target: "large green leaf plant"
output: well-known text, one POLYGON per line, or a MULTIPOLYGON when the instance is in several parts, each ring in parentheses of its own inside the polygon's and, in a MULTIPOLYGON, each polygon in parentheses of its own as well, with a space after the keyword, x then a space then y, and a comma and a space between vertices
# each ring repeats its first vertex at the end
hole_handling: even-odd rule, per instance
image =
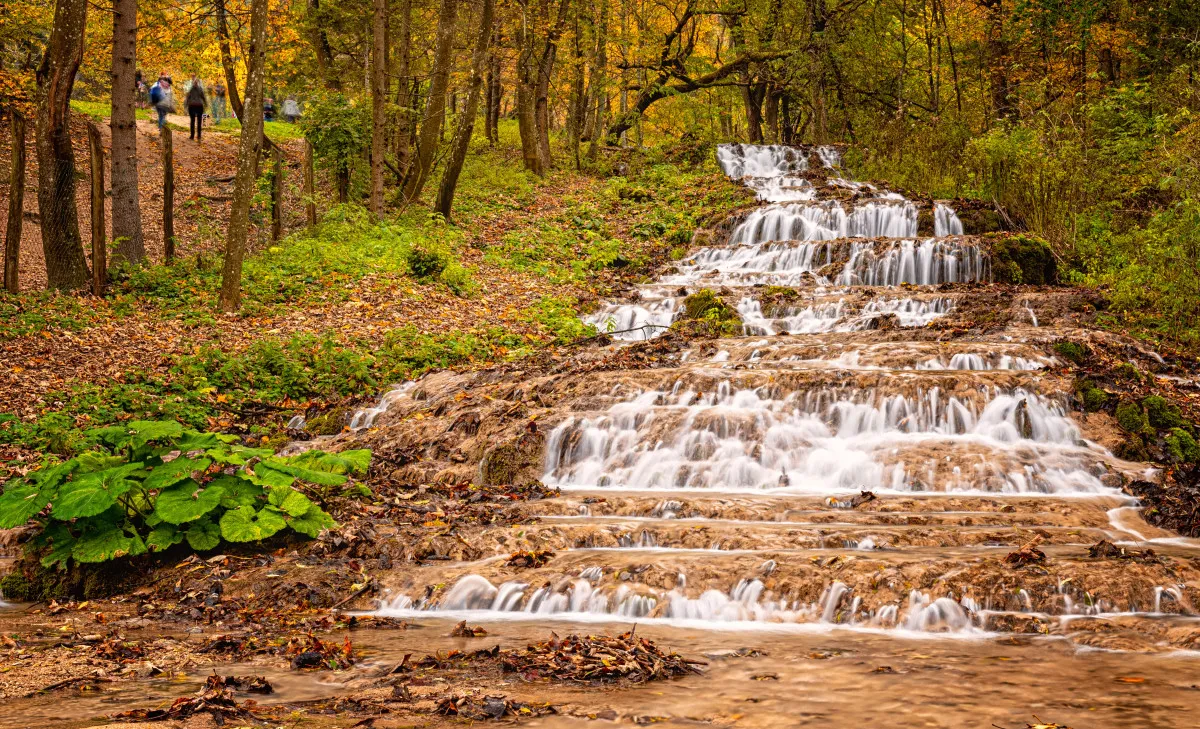
POLYGON ((42 528, 32 543, 45 567, 66 568, 71 563, 93 563, 163 551, 184 542, 195 551, 213 550, 224 542, 240 543, 264 540, 287 529, 311 537, 336 524, 330 516, 295 485, 302 482, 325 494, 367 471, 371 455, 369 450, 344 451, 334 454, 313 450, 291 457, 277 457, 271 449, 238 445, 236 436, 193 431, 173 421, 136 421, 88 432, 94 448, 66 462, 50 465, 7 483, 0 498, 0 528, 11 528, 31 522, 42 528))

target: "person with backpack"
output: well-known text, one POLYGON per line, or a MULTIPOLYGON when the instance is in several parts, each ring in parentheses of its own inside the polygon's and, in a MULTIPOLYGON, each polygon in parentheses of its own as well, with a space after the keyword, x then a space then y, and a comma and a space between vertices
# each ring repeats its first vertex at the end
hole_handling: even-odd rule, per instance
POLYGON ((211 103, 211 114, 214 125, 219 124, 222 118, 226 118, 226 88, 222 82, 218 80, 215 85, 213 91, 213 97, 211 103))
POLYGON ((190 85, 185 98, 185 104, 188 111, 190 123, 190 139, 201 141, 202 129, 204 112, 208 102, 202 85, 197 76, 193 74, 190 85))
POLYGON ((163 75, 149 90, 149 102, 158 114, 158 126, 160 130, 165 126, 167 114, 173 110, 173 99, 170 93, 171 81, 169 76, 163 75))

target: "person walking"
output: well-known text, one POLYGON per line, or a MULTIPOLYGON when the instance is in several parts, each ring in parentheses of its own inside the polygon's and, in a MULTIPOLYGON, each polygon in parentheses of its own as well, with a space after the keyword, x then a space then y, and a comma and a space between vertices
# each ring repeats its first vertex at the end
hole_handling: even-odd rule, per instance
POLYGON ((300 111, 298 103, 294 95, 289 95, 285 100, 283 106, 283 115, 285 120, 290 123, 294 124, 300 119, 300 111))
POLYGON ((167 116, 174 108, 173 96, 171 92, 171 80, 169 76, 164 75, 149 89, 149 101, 156 111, 158 118, 158 128, 162 129, 165 125, 167 116))
POLYGON ((218 80, 213 89, 213 95, 210 104, 211 113, 214 125, 219 124, 222 119, 226 117, 226 88, 222 82, 218 80))
POLYGON ((187 92, 185 100, 189 116, 190 130, 190 139, 201 141, 204 112, 208 102, 202 85, 197 76, 193 74, 190 87, 187 92))

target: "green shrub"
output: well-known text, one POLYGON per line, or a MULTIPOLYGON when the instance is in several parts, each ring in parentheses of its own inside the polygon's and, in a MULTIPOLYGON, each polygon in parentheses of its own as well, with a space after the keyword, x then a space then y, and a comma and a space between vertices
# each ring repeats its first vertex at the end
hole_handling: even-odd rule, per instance
POLYGON ((1077 365, 1082 365, 1090 355, 1090 350, 1085 344, 1073 342, 1066 340, 1060 340, 1053 345, 1054 351, 1067 360, 1077 365))
POLYGON ((236 446, 236 436, 197 432, 173 421, 137 421, 87 432, 92 448, 65 462, 47 466, 7 483, 0 498, 0 528, 12 528, 32 521, 40 531, 30 543, 44 567, 66 568, 70 563, 94 563, 166 550, 185 542, 191 549, 202 552, 217 548, 223 542, 259 542, 287 529, 312 537, 336 524, 323 509, 294 485, 301 482, 328 487, 345 485, 349 474, 365 473, 370 461, 370 451, 349 451, 332 455, 313 450, 296 457, 275 457, 271 449, 236 446))
POLYGON ((1191 434, 1180 428, 1173 428, 1164 440, 1168 457, 1174 463, 1200 462, 1200 447, 1191 434))
POLYGON ((734 308, 730 306, 710 289, 702 289, 684 298, 683 320, 688 320, 702 322, 722 336, 734 336, 742 332, 742 324, 740 316, 734 308))
POLYGON ((1150 424, 1159 429, 1188 428, 1188 423, 1182 416, 1178 407, 1160 396, 1151 395, 1145 398, 1142 402, 1150 424))
POLYGON ((596 326, 585 324, 580 318, 577 301, 570 297, 545 297, 527 311, 527 316, 538 324, 553 337, 553 344, 565 344, 579 338, 597 334, 596 326))

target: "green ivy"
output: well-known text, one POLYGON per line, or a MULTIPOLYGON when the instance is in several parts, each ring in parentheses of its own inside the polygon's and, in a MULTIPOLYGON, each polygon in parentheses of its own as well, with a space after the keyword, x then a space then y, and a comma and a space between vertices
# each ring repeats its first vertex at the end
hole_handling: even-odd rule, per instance
POLYGON ((29 544, 40 553, 42 566, 64 569, 71 563, 93 563, 163 551, 186 541, 195 552, 214 549, 223 541, 235 543, 261 541, 288 529, 313 538, 336 523, 323 509, 295 486, 298 482, 320 487, 343 487, 352 475, 365 473, 371 458, 367 449, 332 454, 312 450, 295 457, 277 457, 271 449, 238 446, 236 436, 194 431, 175 421, 135 421, 127 424, 91 430, 84 434, 91 449, 65 462, 46 466, 7 483, 0 498, 0 529, 14 528, 32 521, 41 531, 29 544))

